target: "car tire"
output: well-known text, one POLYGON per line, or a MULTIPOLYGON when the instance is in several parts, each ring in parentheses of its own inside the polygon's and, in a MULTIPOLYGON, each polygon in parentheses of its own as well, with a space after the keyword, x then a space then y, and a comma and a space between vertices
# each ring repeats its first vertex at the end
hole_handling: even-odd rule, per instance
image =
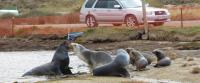
POLYGON ((122 24, 113 24, 113 26, 122 26, 122 24))
POLYGON ((152 24, 155 26, 160 26, 164 25, 164 22, 157 22, 152 24))
POLYGON ((133 15, 129 15, 125 17, 125 23, 127 27, 136 28, 138 28, 138 22, 135 16, 133 15))
POLYGON ((90 15, 87 16, 85 21, 88 27, 97 27, 98 25, 98 24, 94 16, 90 15))

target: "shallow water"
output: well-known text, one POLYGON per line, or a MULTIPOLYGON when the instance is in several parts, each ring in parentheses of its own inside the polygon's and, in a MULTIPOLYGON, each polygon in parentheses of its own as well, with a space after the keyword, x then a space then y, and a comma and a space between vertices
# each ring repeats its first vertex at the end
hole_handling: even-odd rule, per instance
MULTIPOLYGON (((24 73, 32 69, 33 68, 49 62, 52 60, 53 55, 55 51, 25 51, 23 52, 0 52, 0 83, 4 83, 19 82, 26 82, 31 83, 39 81, 44 81, 48 79, 47 77, 21 77, 24 73)), ((83 73, 89 73, 89 68, 88 70, 87 64, 82 61, 77 57, 72 55, 71 51, 70 54, 70 64, 69 66, 73 68, 72 71, 74 73, 78 73, 76 72, 83 73)), ((159 82, 168 83, 180 83, 168 80, 161 80, 146 78, 141 77, 137 76, 135 76, 131 79, 134 80, 139 80, 148 82, 153 83, 161 83, 159 82)), ((184 51, 180 51, 177 53, 183 54, 195 56, 200 56, 199 53, 200 51, 186 51, 182 50, 184 51)))
MULTIPOLYGON (((33 68, 43 64, 47 63, 51 61, 54 53, 56 51, 32 51, 28 52, 0 52, 0 83, 5 83, 16 82, 34 82, 46 80, 48 79, 45 77, 21 77, 24 73, 32 69, 33 68)), ((75 56, 70 55, 70 64, 69 66, 73 68, 72 71, 73 73, 82 72, 86 73, 90 71, 89 70, 86 64, 75 56)), ((73 53, 68 53, 71 54, 73 53)))

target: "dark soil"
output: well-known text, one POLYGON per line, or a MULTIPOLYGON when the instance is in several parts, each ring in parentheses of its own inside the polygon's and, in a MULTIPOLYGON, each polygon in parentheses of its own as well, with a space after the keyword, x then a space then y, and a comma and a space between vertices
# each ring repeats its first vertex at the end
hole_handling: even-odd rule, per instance
MULTIPOLYGON (((158 48, 171 47, 173 47, 177 49, 184 50, 188 50, 188 47, 190 48, 189 50, 195 50, 200 49, 200 43, 185 43, 173 42, 155 41, 150 41, 138 40, 136 41, 127 41, 115 42, 97 43, 84 43, 83 45, 90 49, 94 50, 98 50, 111 51, 115 49, 122 48, 132 47, 142 51, 151 51, 158 48)), ((60 43, 66 40, 63 39, 65 38, 54 38, 50 37, 52 38, 31 38, 27 39, 23 38, 1 38, 0 41, 0 51, 29 51, 46 50, 55 50, 60 43)))

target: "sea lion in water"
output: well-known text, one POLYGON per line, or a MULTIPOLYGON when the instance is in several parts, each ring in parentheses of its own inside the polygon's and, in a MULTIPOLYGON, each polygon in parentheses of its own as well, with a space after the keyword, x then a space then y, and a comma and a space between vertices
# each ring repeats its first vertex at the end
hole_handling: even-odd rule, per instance
POLYGON ((156 55, 157 59, 157 64, 153 67, 160 67, 169 66, 171 63, 171 59, 164 54, 164 52, 158 49, 155 49, 152 53, 156 55))
POLYGON ((24 74, 23 76, 32 76, 30 75, 35 76, 50 75, 63 75, 72 74, 72 73, 69 67, 68 68, 69 64, 68 48, 68 42, 66 41, 61 44, 60 45, 57 49, 55 53, 51 62, 45 64, 32 69, 32 70, 29 71, 24 74))
POLYGON ((75 53, 78 57, 89 65, 91 69, 93 69, 99 66, 101 66, 108 63, 112 61, 112 60, 111 56, 107 53, 102 51, 94 51, 90 50, 79 44, 75 43, 71 43, 72 46, 75 53))
POLYGON ((126 68, 127 65, 128 67, 130 60, 129 54, 125 51, 126 50, 120 49, 118 50, 117 51, 117 55, 115 59, 111 62, 103 66, 97 68, 93 70, 93 75, 96 76, 116 76, 125 77, 129 77, 130 75, 126 68))
POLYGON ((131 64, 136 65, 136 70, 141 71, 139 70, 144 70, 148 64, 148 62, 146 58, 142 55, 143 54, 133 48, 128 48, 125 50, 129 53, 130 57, 131 62, 132 60, 131 64))

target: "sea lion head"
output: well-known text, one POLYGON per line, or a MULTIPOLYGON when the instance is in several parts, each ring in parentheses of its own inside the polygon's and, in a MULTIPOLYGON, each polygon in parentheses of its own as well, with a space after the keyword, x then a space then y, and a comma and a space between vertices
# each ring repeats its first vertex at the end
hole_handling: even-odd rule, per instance
POLYGON ((61 43, 57 48, 53 58, 52 61, 60 61, 64 60, 69 59, 68 55, 69 43, 66 41, 65 41, 61 43))
POLYGON ((79 53, 85 51, 87 49, 85 47, 77 43, 71 43, 71 45, 75 53, 79 53))
POLYGON ((138 51, 133 48, 126 48, 126 51, 129 53, 131 60, 135 61, 136 60, 140 59, 142 56, 142 54, 138 51))
POLYGON ((133 48, 127 48, 125 49, 127 52, 128 53, 130 54, 132 50, 136 50, 133 48))
POLYGON ((162 50, 156 49, 155 50, 154 49, 152 53, 155 54, 158 59, 159 60, 165 58, 164 52, 162 50))

